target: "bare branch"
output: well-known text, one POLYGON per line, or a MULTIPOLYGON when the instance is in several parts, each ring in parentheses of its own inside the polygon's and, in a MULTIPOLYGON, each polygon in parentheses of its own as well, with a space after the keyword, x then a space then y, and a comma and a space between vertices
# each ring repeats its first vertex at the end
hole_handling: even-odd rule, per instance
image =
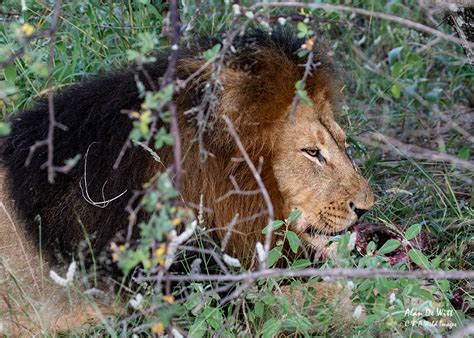
MULTIPOLYGON (((274 214, 273 205, 269 194, 257 169, 251 160, 240 139, 231 121, 227 116, 223 116, 223 118, 226 123, 229 132, 234 139, 240 152, 242 155, 247 165, 251 171, 255 179, 264 199, 268 212, 268 228, 272 230, 272 225, 274 218, 274 214)), ((272 232, 271 230, 266 233, 264 248, 265 252, 266 258, 269 252, 272 239, 272 232)), ((261 262, 260 269, 264 269, 266 265, 266 259, 261 262)))
MULTIPOLYGON (((455 270, 448 271, 436 270, 419 270, 407 271, 388 269, 377 269, 369 268, 365 269, 353 268, 331 268, 327 269, 315 268, 308 268, 299 270, 285 269, 265 269, 258 271, 231 275, 203 274, 181 275, 169 275, 171 281, 187 281, 191 280, 196 282, 207 281, 216 281, 220 282, 231 281, 246 281, 254 282, 261 279, 268 278, 286 277, 288 278, 311 277, 353 278, 388 278, 429 279, 474 280, 474 270, 467 270, 463 271, 455 270)), ((144 277, 142 281, 153 280, 153 277, 144 277)))
MULTIPOLYGON (((160 89, 164 89, 167 85, 174 85, 174 75, 175 75, 178 57, 178 53, 180 38, 180 33, 181 25, 178 10, 178 0, 170 0, 169 3, 170 13, 169 11, 170 19, 171 33, 169 38, 171 49, 167 68, 161 83, 160 89)), ((174 182, 177 189, 179 189, 181 184, 182 169, 181 160, 181 141, 178 124, 176 103, 172 100, 166 105, 171 114, 171 122, 170 131, 173 137, 174 170, 175 172, 174 182)))
POLYGON ((49 47, 48 70, 49 74, 48 85, 47 92, 48 90, 48 106, 49 122, 47 138, 36 142, 30 147, 30 151, 26 161, 25 165, 29 165, 34 152, 39 148, 46 146, 48 150, 47 153, 47 160, 45 164, 47 169, 48 176, 48 180, 50 183, 54 183, 55 173, 58 171, 64 172, 66 168, 56 168, 54 165, 54 131, 56 127, 64 130, 68 129, 66 127, 56 121, 54 107, 54 95, 53 93, 54 79, 53 75, 54 71, 54 57, 56 37, 56 31, 60 17, 61 7, 61 0, 56 0, 54 7, 52 21, 50 28, 43 34, 50 38, 49 47))
POLYGON ((393 15, 349 6, 328 4, 326 3, 311 3, 289 2, 260 2, 250 7, 252 9, 256 9, 262 7, 266 8, 277 7, 292 7, 314 9, 319 9, 350 12, 370 17, 374 17, 398 23, 407 27, 421 31, 444 39, 470 48, 474 48, 474 43, 466 41, 460 38, 455 37, 420 23, 393 15))
POLYGON ((389 150, 393 150, 394 149, 398 151, 402 154, 416 159, 425 160, 429 160, 441 162, 448 162, 461 168, 468 170, 474 171, 474 163, 467 161, 459 159, 458 157, 447 154, 441 153, 428 149, 420 147, 416 145, 408 144, 403 143, 391 137, 380 134, 382 133, 373 132, 370 137, 360 137, 360 139, 367 143, 372 144, 374 140, 383 142, 390 147, 386 148, 389 150))

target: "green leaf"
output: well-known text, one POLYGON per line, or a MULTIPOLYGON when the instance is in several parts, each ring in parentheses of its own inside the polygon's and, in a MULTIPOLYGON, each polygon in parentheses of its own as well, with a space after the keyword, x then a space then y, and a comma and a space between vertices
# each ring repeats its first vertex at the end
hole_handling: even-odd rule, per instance
POLYGON ((283 325, 284 329, 289 329, 301 331, 308 331, 314 329, 314 328, 310 321, 305 317, 299 314, 289 314, 287 318, 283 325))
POLYGON ((202 337, 206 334, 207 330, 207 326, 205 321, 200 317, 198 317, 190 328, 188 333, 190 337, 202 337))
POLYGON ((5 122, 0 122, 0 136, 6 136, 10 134, 11 130, 11 128, 9 124, 5 122))
POLYGON ((394 84, 393 86, 392 84, 391 90, 392 96, 397 99, 400 98, 401 94, 401 89, 399 85, 398 84, 394 84))
POLYGON ((444 293, 448 291, 450 284, 449 280, 437 280, 436 282, 441 292, 442 291, 444 293))
POLYGON ((432 292, 420 287, 415 287, 410 294, 412 295, 410 296, 415 296, 415 297, 427 300, 429 300, 433 301, 434 299, 433 293, 432 292))
POLYGON ((218 43, 211 48, 207 50, 203 53, 203 55, 206 61, 208 61, 212 59, 217 56, 221 48, 221 44, 218 43))
POLYGON ((217 308, 211 307, 206 307, 202 312, 200 316, 200 317, 205 318, 206 322, 215 330, 219 329, 222 325, 223 318, 222 317, 221 311, 217 308))
POLYGON ((160 102, 161 100, 161 103, 162 105, 172 100, 173 92, 173 86, 174 85, 170 84, 166 86, 160 91, 159 90, 157 97, 160 102))
POLYGON ((295 232, 291 231, 287 231, 286 235, 291 249, 294 253, 296 253, 301 243, 299 238, 295 232))
POLYGON ((465 148, 461 148, 458 153, 458 157, 463 160, 468 161, 470 156, 470 151, 469 147, 463 147, 465 148))
POLYGON ((278 246, 270 250, 268 254, 268 266, 270 267, 274 265, 279 259, 281 255, 282 248, 278 246))
POLYGON ((302 80, 300 80, 295 83, 295 88, 296 90, 300 90, 303 89, 303 84, 302 80))
POLYGON ((264 312, 264 303, 262 302, 256 302, 255 304, 254 311, 256 316, 258 317, 262 317, 264 312))
POLYGON ((311 265, 311 261, 310 261, 307 259, 299 259, 294 262, 291 267, 297 269, 301 269, 307 267, 311 265))
POLYGON ((300 98, 304 104, 309 105, 307 106, 312 106, 313 103, 312 102, 308 96, 307 91, 305 90, 297 90, 297 93, 300 98))
POLYGON ((414 263, 418 266, 422 268, 430 268, 431 266, 427 257, 420 251, 416 249, 411 249, 408 253, 408 255, 413 262, 414 263))
POLYGON ((282 321, 279 319, 275 318, 271 318, 265 322, 262 328, 262 336, 265 338, 270 338, 277 334, 280 329, 282 325, 282 321))
POLYGON ((376 246, 375 242, 371 241, 370 241, 367 246, 366 250, 368 253, 371 252, 375 251, 376 247, 376 246))
POLYGON ((297 27, 298 31, 305 35, 307 34, 309 30, 307 25, 303 22, 299 21, 301 22, 298 22, 297 27))
POLYGON ((168 133, 165 127, 161 127, 159 131, 156 133, 155 137, 155 141, 154 145, 155 149, 159 149, 166 145, 172 145, 173 143, 173 139, 172 135, 168 133))
POLYGON ((392 252, 398 248, 401 244, 402 243, 398 240, 392 239, 387 240, 384 244, 377 252, 382 255, 385 254, 392 252))
POLYGON ((16 68, 14 64, 7 66, 4 70, 5 79, 13 84, 17 77, 16 68))
POLYGON ((290 214, 287 219, 288 223, 289 224, 294 221, 301 216, 302 213, 303 212, 297 209, 294 209, 290 214))
POLYGON ((400 62, 396 62, 392 65, 391 69, 391 73, 392 77, 397 78, 400 76, 402 68, 402 64, 400 62))
POLYGON ((405 231, 404 235, 407 240, 410 240, 416 237, 420 233, 422 228, 421 224, 415 224, 411 226, 405 231))
POLYGON ((403 48, 403 46, 401 46, 399 47, 393 48, 393 49, 389 51, 388 56, 389 62, 392 63, 394 59, 398 56, 403 48))
POLYGON ((276 304, 276 300, 274 295, 271 293, 269 294, 267 294, 260 299, 267 305, 271 306, 275 304, 276 304))
MULTIPOLYGON (((272 224, 273 231, 277 230, 278 229, 283 225, 285 224, 285 222, 281 220, 274 220, 272 224)), ((267 234, 270 229, 268 225, 267 227, 266 227, 262 230, 262 234, 267 234)))

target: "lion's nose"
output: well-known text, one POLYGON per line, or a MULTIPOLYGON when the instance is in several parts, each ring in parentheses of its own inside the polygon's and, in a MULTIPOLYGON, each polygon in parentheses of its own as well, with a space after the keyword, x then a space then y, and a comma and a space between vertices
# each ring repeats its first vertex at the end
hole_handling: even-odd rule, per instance
POLYGON ((355 204, 352 201, 351 203, 350 201, 349 206, 354 213, 356 214, 358 218, 360 218, 368 211, 367 209, 363 209, 357 208, 355 204))

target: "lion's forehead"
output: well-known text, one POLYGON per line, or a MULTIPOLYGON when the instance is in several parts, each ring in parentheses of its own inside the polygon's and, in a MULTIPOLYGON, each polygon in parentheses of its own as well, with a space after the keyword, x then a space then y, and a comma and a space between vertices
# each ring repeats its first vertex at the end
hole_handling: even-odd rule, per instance
POLYGON ((322 146, 328 145, 332 139, 339 149, 344 150, 346 146, 346 134, 336 121, 332 119, 322 120, 310 115, 311 116, 302 116, 302 118, 297 118, 297 122, 287 129, 289 134, 296 138, 295 140, 303 138, 307 143, 314 142, 322 146))

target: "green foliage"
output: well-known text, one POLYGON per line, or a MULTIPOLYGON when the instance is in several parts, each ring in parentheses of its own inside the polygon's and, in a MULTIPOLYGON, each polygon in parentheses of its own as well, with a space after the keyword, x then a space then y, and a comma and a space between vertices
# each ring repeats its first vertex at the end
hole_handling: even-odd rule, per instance
POLYGON ((203 55, 206 61, 208 61, 216 57, 218 54, 221 48, 221 46, 220 44, 216 44, 215 46, 210 49, 206 51, 205 51, 203 55))

